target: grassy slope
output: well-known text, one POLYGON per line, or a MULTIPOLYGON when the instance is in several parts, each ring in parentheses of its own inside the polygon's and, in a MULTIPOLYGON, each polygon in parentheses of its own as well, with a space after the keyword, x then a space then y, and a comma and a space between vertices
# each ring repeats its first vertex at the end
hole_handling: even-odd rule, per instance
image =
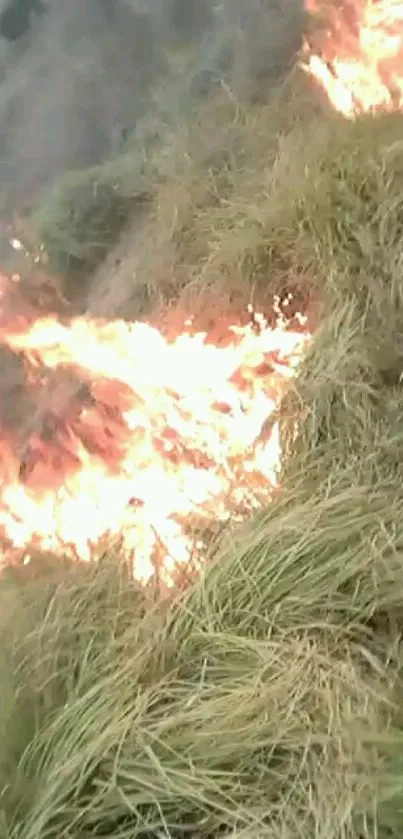
MULTIPOLYGON (((185 827, 195 835, 266 837, 270 839, 334 839, 400 836, 403 827, 401 761, 403 518, 402 450, 403 436, 401 384, 403 323, 401 233, 403 221, 403 116, 367 118, 350 125, 330 115, 315 101, 307 116, 306 104, 285 92, 278 103, 246 112, 229 102, 232 119, 222 122, 234 141, 228 145, 231 165, 207 166, 201 142, 185 171, 181 154, 170 180, 159 191, 151 235, 163 237, 175 292, 190 275, 192 300, 225 281, 259 287, 268 295, 291 283, 306 301, 315 301, 319 329, 295 389, 284 406, 285 472, 281 496, 266 510, 222 542, 213 563, 193 588, 162 608, 152 592, 139 592, 109 556, 99 567, 50 570, 44 582, 43 571, 8 575, 2 581, 0 680, 2 700, 0 718, 1 838, 6 839, 50 839, 99 835, 128 839, 142 834, 182 836, 185 827), (168 195, 175 206, 174 224, 164 226, 168 195)), ((194 122, 185 141, 201 130, 194 122)))

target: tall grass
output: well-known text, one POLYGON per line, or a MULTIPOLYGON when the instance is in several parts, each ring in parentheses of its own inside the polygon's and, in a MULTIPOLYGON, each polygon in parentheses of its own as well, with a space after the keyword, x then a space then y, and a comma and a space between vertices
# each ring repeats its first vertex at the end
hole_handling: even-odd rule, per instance
MULTIPOLYGON (((279 839, 397 839, 402 830, 402 639, 403 524, 401 355, 402 339, 401 245, 403 152, 400 115, 369 117, 347 125, 315 100, 309 117, 286 97, 278 109, 252 108, 248 113, 227 102, 227 137, 235 136, 217 170, 200 154, 185 161, 178 149, 201 127, 197 120, 164 156, 171 174, 160 187, 153 221, 172 257, 167 269, 180 278, 174 289, 193 300, 220 283, 243 283, 247 296, 255 285, 268 300, 276 290, 292 287, 316 318, 316 336, 294 388, 283 405, 284 477, 274 502, 236 531, 225 532, 212 560, 192 586, 161 603, 154 590, 139 590, 113 555, 94 566, 57 567, 46 574, 5 575, 0 583, 0 680, 2 700, 0 719, 1 838, 9 839, 67 839, 73 837, 237 837, 279 839), (264 134, 272 112, 279 120, 273 133, 264 134), (166 223, 170 186, 173 210, 170 228, 166 223)), ((205 132, 211 102, 202 113, 205 132)))

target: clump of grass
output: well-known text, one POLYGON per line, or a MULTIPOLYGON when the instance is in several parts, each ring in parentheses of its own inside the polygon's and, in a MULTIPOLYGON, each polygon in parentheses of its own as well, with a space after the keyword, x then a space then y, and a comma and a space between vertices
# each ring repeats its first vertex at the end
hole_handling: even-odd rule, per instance
MULTIPOLYGON (((118 664, 125 634, 130 626, 131 642, 135 644, 134 626, 139 630, 139 646, 152 644, 162 617, 162 610, 154 616, 154 595, 151 591, 147 594, 132 581, 125 563, 119 563, 108 554, 95 565, 79 565, 50 556, 37 556, 29 566, 4 571, 0 584, 2 611, 0 626, 2 645, 0 656, 0 670, 2 681, 2 697, 0 721, 0 823, 4 824, 4 835, 12 835, 14 828, 29 812, 40 793, 39 757, 32 763, 29 759, 29 752, 71 703, 80 703, 82 697, 92 686, 98 663, 106 664, 109 655, 112 669, 118 664), (141 627, 146 611, 148 615, 148 633, 143 636, 141 627)), ((146 666, 154 666, 150 657, 146 666)))
POLYGON ((399 141, 402 122, 401 114, 369 116, 351 123, 331 112, 320 90, 297 68, 279 89, 271 90, 264 105, 244 105, 226 88, 207 100, 183 123, 168 147, 159 151, 153 161, 158 185, 151 222, 141 241, 142 260, 137 259, 138 243, 127 254, 122 253, 122 276, 135 265, 136 279, 132 286, 133 295, 146 286, 148 305, 182 298, 189 307, 203 306, 211 293, 223 287, 248 300, 254 290, 259 301, 269 303, 274 293, 293 291, 305 309, 329 288, 339 253, 343 270, 338 272, 339 294, 343 294, 342 272, 349 286, 352 270, 356 279, 371 249, 372 271, 389 266, 395 252, 393 237, 398 235, 398 220, 392 221, 393 230, 389 231, 393 200, 400 200, 399 141), (383 242, 375 246, 379 231, 383 242))
MULTIPOLYGON (((273 293, 284 291, 285 279, 297 291, 308 284, 301 279, 301 272, 310 269, 302 261, 298 275, 292 276, 284 252, 273 266, 269 266, 270 228, 276 224, 276 212, 292 212, 292 186, 280 205, 273 194, 275 178, 280 177, 279 167, 286 166, 290 178, 299 178, 298 137, 305 152, 304 130, 324 132, 324 123, 330 122, 329 132, 341 121, 330 110, 323 94, 302 71, 295 69, 280 88, 269 90, 265 104, 243 104, 226 85, 204 100, 192 114, 181 120, 175 133, 167 130, 165 143, 157 146, 147 165, 155 186, 153 210, 139 237, 136 224, 118 253, 120 266, 114 273, 115 285, 127 287, 120 313, 145 316, 151 310, 178 300, 193 311, 205 308, 211 295, 229 292, 245 304, 256 289, 260 300, 272 301, 273 293)), ((294 232, 290 230, 289 250, 294 232)))
POLYGON ((94 271, 103 261, 116 244, 129 221, 135 219, 139 222, 149 208, 151 200, 151 194, 140 171, 136 171, 133 156, 124 155, 113 163, 76 173, 70 173, 60 178, 33 217, 39 240, 47 254, 51 271, 65 278, 64 291, 69 300, 78 298, 88 290, 88 282, 94 271))
MULTIPOLYGON (((315 481, 349 466, 353 480, 373 484, 386 480, 401 481, 401 465, 398 453, 402 432, 401 417, 401 376, 403 369, 402 341, 403 313, 400 242, 403 222, 402 184, 403 150, 399 138, 403 118, 398 114, 363 119, 334 135, 326 146, 314 146, 315 156, 304 161, 304 176, 295 195, 293 215, 288 218, 283 237, 277 236, 277 248, 292 237, 294 244, 291 260, 295 263, 309 253, 311 282, 316 300, 318 327, 315 339, 284 413, 292 420, 284 439, 291 471, 305 470, 307 491, 311 485, 308 476, 315 481), (294 438, 295 417, 299 425, 299 434, 294 438)), ((279 182, 276 188, 283 195, 284 184, 279 182)))

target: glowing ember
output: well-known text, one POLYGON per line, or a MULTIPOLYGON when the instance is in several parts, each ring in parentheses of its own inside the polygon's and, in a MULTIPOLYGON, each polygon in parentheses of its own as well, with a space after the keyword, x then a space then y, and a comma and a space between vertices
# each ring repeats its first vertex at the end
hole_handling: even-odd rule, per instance
MULTIPOLYGON (((325 9, 327 28, 327 37, 321 36, 319 45, 309 44, 306 68, 320 83, 325 89, 333 106, 347 117, 352 117, 361 112, 399 109, 403 104, 403 3, 395 0, 351 0, 340 5, 328 4, 325 9)), ((315 13, 321 12, 324 7, 316 0, 308 0, 307 5, 308 10, 315 13)))
POLYGON ((123 534, 125 545, 131 552, 135 577, 146 581, 159 565, 168 583, 174 567, 196 557, 200 538, 189 532, 190 521, 225 520, 255 503, 260 491, 275 486, 280 456, 278 432, 273 415, 310 338, 301 322, 293 328, 280 318, 275 329, 256 316, 249 324, 226 327, 219 346, 205 334, 192 334, 190 327, 170 343, 157 329, 143 323, 103 322, 77 318, 67 324, 50 317, 23 326, 18 322, 0 328, 0 341, 5 351, 24 360, 24 386, 36 406, 19 436, 11 423, 2 430, 0 531, 6 551, 19 549, 25 557, 33 547, 62 554, 68 550, 86 561, 101 538, 123 534))

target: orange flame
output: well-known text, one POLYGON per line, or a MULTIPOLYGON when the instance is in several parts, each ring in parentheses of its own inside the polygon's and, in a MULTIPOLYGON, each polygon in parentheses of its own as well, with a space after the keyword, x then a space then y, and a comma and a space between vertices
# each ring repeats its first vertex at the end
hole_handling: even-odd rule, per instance
POLYGON ((278 429, 273 415, 310 339, 302 318, 293 328, 280 316, 274 329, 263 319, 255 316, 247 322, 217 328, 215 336, 195 332, 190 325, 171 342, 158 329, 144 323, 106 322, 77 318, 65 323, 52 317, 0 326, 0 343, 24 362, 26 391, 40 394, 36 409, 17 440, 14 428, 2 428, 0 477, 1 483, 0 528, 3 545, 26 556, 33 547, 56 553, 69 551, 87 561, 102 538, 124 534, 124 544, 133 557, 133 573, 142 581, 154 575, 157 560, 168 584, 176 567, 195 558, 203 546, 195 534, 189 533, 189 523, 196 517, 199 521, 224 520, 257 503, 258 493, 276 485, 280 454, 278 429))
MULTIPOLYGON (((307 57, 305 68, 325 89, 332 105, 346 117, 351 118, 363 112, 400 109, 403 103, 403 3, 395 0, 351 0, 342 4, 328 4, 325 13, 327 25, 325 36, 321 35, 317 48, 314 43, 307 44, 307 57)), ((317 0, 307 0, 308 12, 319 13, 324 9, 317 0)))

